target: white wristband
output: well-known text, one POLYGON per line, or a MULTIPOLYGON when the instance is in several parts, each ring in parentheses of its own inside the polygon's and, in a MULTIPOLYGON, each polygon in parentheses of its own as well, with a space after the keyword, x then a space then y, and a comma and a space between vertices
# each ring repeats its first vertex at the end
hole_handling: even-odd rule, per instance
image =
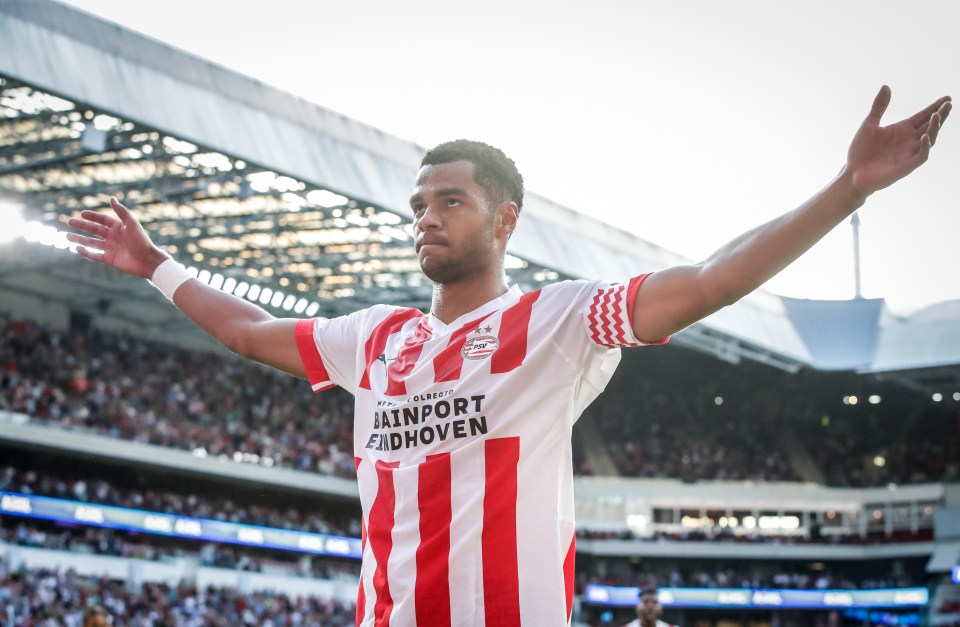
POLYGON ((152 284, 156 287, 172 302, 175 291, 185 282, 193 277, 189 273, 183 265, 171 258, 168 258, 158 266, 150 280, 152 284))

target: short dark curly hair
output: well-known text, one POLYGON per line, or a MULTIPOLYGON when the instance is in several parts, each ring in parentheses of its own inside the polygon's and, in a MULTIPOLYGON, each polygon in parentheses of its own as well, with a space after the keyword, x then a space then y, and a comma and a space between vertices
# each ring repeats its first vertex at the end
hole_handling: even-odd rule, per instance
POLYGON ((106 609, 100 605, 95 605, 88 607, 84 613, 82 624, 83 627, 96 624, 94 619, 101 617, 108 621, 110 617, 106 609))
POLYGON ((506 156, 502 150, 482 142, 463 139, 459 139, 443 143, 428 151, 421 160, 421 166, 446 164, 457 161, 468 161, 474 164, 474 179, 486 192, 489 200, 497 204, 512 200, 522 210, 524 191, 523 179, 513 160, 506 156))

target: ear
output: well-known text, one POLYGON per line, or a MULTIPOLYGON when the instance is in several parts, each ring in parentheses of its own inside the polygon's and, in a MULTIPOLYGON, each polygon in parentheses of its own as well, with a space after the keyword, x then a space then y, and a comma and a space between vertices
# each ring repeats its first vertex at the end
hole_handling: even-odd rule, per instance
POLYGON ((496 211, 495 224, 499 234, 504 235, 508 240, 516 228, 520 210, 514 201, 507 201, 497 206, 496 211))

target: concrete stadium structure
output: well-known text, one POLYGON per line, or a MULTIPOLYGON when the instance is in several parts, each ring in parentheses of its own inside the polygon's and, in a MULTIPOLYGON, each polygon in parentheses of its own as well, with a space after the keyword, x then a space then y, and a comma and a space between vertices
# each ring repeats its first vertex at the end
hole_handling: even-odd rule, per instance
MULTIPOLYGON (((0 193, 7 213, 20 206, 24 220, 58 226, 63 214, 106 205, 110 195, 119 194, 136 209, 153 236, 182 259, 237 290, 240 283, 259 286, 257 297, 276 311, 332 315, 381 301, 423 307, 429 302, 430 286, 417 269, 410 241, 406 200, 423 148, 96 17, 54 2, 6 1, 0 7, 0 73, 3 115, 0 125, 0 193)), ((884 373, 936 369, 960 363, 960 303, 944 303, 905 319, 888 315, 881 299, 828 302, 787 299, 760 291, 679 334, 674 341, 732 360, 748 357, 792 371, 802 367, 884 373)), ((527 289, 558 278, 608 278, 614 280, 688 261, 654 244, 531 192, 511 249, 509 277, 527 289)), ((47 254, 29 246, 22 254, 0 256, 0 281, 6 291, 149 327, 168 337, 194 333, 181 319, 150 305, 157 297, 109 274, 91 270, 67 253, 47 254)))

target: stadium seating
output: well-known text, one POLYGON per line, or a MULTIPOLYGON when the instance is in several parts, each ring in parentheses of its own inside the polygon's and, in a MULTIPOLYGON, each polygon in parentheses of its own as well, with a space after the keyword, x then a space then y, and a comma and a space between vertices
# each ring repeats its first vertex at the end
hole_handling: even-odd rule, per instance
POLYGON ((0 556, 0 606, 4 611, 4 620, 14 625, 58 625, 79 626, 85 609, 92 604, 103 606, 112 617, 114 627, 141 625, 221 626, 254 625, 328 625, 333 627, 353 624, 355 609, 335 600, 316 597, 297 597, 275 592, 241 592, 233 588, 212 586, 199 589, 192 586, 147 582, 133 588, 126 581, 101 577, 79 575, 71 570, 13 567, 0 556))
MULTIPOLYGON (((886 402, 877 405, 841 406, 842 390, 865 383, 849 376, 815 373, 788 374, 756 364, 731 365, 684 349, 660 348, 631 352, 606 392, 585 415, 602 436, 606 456, 618 474, 630 477, 668 477, 686 480, 812 481, 829 485, 860 486, 952 480, 960 475, 960 465, 953 454, 960 449, 957 433, 942 418, 947 409, 936 406, 918 413, 916 395, 900 389, 885 394, 886 402), (914 407, 906 430, 902 416, 914 407), (863 429, 864 420, 877 428, 863 429)), ((114 437, 262 464, 352 478, 351 397, 337 389, 314 397, 304 382, 224 355, 181 349, 125 335, 92 329, 82 334, 52 331, 30 321, 0 321, 0 408, 29 415, 32 421, 64 429, 82 429, 114 437)), ((589 460, 599 458, 575 437, 575 468, 579 474, 595 473, 589 460)))

